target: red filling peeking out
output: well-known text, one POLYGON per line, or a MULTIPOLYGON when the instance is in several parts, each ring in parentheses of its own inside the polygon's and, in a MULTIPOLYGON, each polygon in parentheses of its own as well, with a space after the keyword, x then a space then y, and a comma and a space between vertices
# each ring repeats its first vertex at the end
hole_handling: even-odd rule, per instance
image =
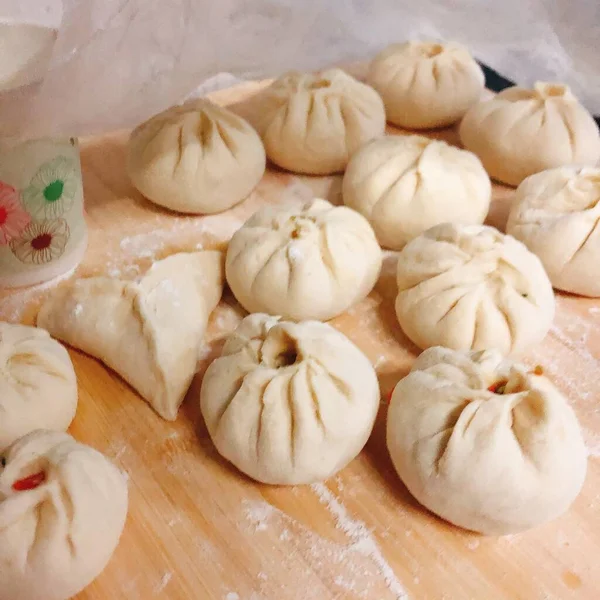
POLYGON ((488 387, 488 391, 489 391, 496 394, 504 394, 506 386, 508 382, 507 380, 501 380, 497 382, 488 387))
POLYGON ((29 491, 35 489, 44 483, 46 479, 46 475, 44 471, 39 472, 23 479, 14 482, 12 488, 15 491, 20 492, 25 491, 29 491))

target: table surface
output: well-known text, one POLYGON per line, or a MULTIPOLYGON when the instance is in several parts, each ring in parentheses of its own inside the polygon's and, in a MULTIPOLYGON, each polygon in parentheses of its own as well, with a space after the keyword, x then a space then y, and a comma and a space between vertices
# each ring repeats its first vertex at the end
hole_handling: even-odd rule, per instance
MULTIPOLYGON (((180 600, 322 600, 343 599, 496 600, 597 599, 600 595, 600 418, 597 385, 600 349, 600 301, 559 295, 556 321, 545 341, 527 354, 525 361, 541 365, 571 401, 582 424, 590 455, 587 479, 581 494, 567 515, 527 533, 499 538, 484 538, 448 525, 418 505, 395 474, 385 448, 385 403, 381 408, 373 434, 362 454, 334 478, 322 484, 294 487, 273 487, 252 482, 219 457, 211 443, 199 411, 198 398, 202 374, 244 313, 227 292, 211 320, 197 375, 176 422, 162 421, 123 380, 92 358, 71 350, 78 377, 80 398, 77 416, 70 430, 75 437, 106 453, 130 478, 130 514, 121 542, 106 571, 76 599, 80 600, 159 599, 180 600)), ((90 230, 88 252, 74 277, 104 274, 134 278, 154 261, 180 250, 223 248, 234 231, 261 205, 309 199, 317 194, 339 205, 341 177, 300 177, 270 169, 249 199, 225 214, 203 217, 180 216, 152 205, 131 188, 124 169, 126 132, 81 141, 87 216, 90 230)), ((367 353, 378 373, 384 396, 407 371, 417 350, 404 336, 394 316, 395 252, 386 252, 381 280, 366 300, 331 322, 367 353)), ((39 304, 54 284, 0 294, 0 319, 33 324, 39 304)), ((503 228, 513 190, 496 185, 488 223, 503 228)), ((251 83, 212 95, 223 104, 237 103, 262 85, 251 83)), ((455 142, 457 132, 447 129, 434 135, 455 142)))

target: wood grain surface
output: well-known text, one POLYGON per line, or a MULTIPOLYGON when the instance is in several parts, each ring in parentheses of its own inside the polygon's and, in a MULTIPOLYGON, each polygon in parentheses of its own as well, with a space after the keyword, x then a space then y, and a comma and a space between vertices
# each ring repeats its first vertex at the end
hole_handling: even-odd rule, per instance
MULTIPOLYGON (((106 570, 77 600, 334 600, 413 598, 421 600, 535 600, 598 599, 600 595, 600 399, 598 389, 600 342, 600 302, 559 294, 556 323, 544 342, 524 356, 526 362, 543 364, 548 374, 568 396, 580 418, 590 453, 589 470, 584 489, 570 511, 558 520, 518 536, 488 539, 450 526, 418 505, 395 474, 385 448, 384 427, 386 412, 384 401, 371 439, 359 457, 326 484, 289 488, 260 485, 249 480, 220 458, 211 443, 198 410, 199 387, 204 370, 244 314, 228 292, 212 318, 197 376, 175 424, 163 421, 121 379, 97 361, 76 351, 70 351, 79 379, 80 405, 70 433, 105 453, 130 477, 130 513, 121 543, 106 570)), ((271 168, 250 198, 225 214, 206 217, 181 216, 152 205, 131 188, 124 169, 126 132, 81 141, 87 217, 90 229, 89 250, 74 277, 105 273, 112 276, 135 277, 155 260, 180 250, 222 247, 245 219, 264 203, 291 203, 317 195, 340 204, 340 177, 297 177, 271 168)), ((387 251, 382 276, 374 292, 363 302, 331 322, 364 350, 377 369, 384 398, 409 367, 417 352, 401 331, 393 314, 395 254, 387 251)), ((16 322, 33 323, 39 303, 53 284, 0 295, 0 318, 16 322)), ((503 229, 512 190, 496 186, 488 222, 503 229)), ((214 95, 224 105, 239 101, 262 85, 248 84, 214 95)), ((455 142, 456 133, 448 129, 435 135, 455 142)))

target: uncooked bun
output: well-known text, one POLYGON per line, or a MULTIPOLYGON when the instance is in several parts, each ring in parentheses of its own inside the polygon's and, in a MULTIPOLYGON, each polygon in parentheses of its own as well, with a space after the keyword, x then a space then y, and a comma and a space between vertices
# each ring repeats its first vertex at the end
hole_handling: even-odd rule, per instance
POLYGON ((515 186, 530 175, 548 169, 566 165, 594 165, 600 157, 600 134, 593 118, 578 101, 566 85, 537 82, 533 89, 514 87, 506 89, 493 98, 479 103, 469 110, 460 126, 460 138, 465 148, 477 154, 488 172, 495 180, 515 186))
POLYGON ((244 113, 260 134, 263 140, 268 158, 277 165, 290 171, 318 175, 330 174, 343 171, 351 155, 366 142, 385 133, 385 112, 382 100, 376 91, 339 69, 331 69, 316 74, 292 72, 275 81, 272 85, 247 102, 244 113))
POLYGON ((37 429, 42 428, 64 432, 68 428, 76 413, 78 395, 76 375, 68 353, 62 345, 50 337, 47 332, 31 327, 0 322, 0 451, 7 447, 17 439, 37 429))
POLYGON ((146 197, 157 204, 178 212, 209 214, 225 211, 246 198, 258 183, 265 171, 266 158, 262 142, 251 126, 239 116, 206 100, 200 99, 170 108, 137 127, 132 133, 129 144, 128 171, 133 184, 146 197))
POLYGON ((483 71, 466 48, 456 43, 443 43, 410 41, 405 43, 393 44, 377 55, 371 64, 367 80, 382 96, 388 121, 398 126, 411 129, 437 128, 450 125, 461 119, 469 108, 480 99, 485 83, 483 71))
POLYGON ((262 312, 294 320, 327 320, 343 312, 367 296, 377 282, 382 262, 382 253, 371 227, 365 217, 346 207, 337 207, 324 200, 316 199, 302 208, 267 206, 255 213, 233 236, 229 244, 226 259, 226 276, 229 286, 237 299, 248 312, 262 312))
POLYGON ((77 594, 102 572, 114 552, 125 524, 128 502, 128 492, 126 482, 121 472, 100 453, 62 433, 38 430, 18 440, 0 458, 0 597, 4 600, 66 600, 77 594))
POLYGON ((387 421, 387 445, 396 470, 406 486, 419 502, 441 517, 461 527, 490 535, 501 535, 519 532, 553 519, 565 512, 577 496, 584 482, 587 465, 587 453, 576 416, 565 398, 544 375, 541 367, 531 369, 504 359, 495 351, 462 352, 441 348, 430 348, 418 357, 409 375, 399 382, 392 395, 387 421))
POLYGON ((210 314, 219 302, 223 288, 223 254, 218 251, 202 251, 193 253, 179 253, 156 262, 140 280, 135 282, 104 277, 95 277, 80 279, 54 290, 44 302, 38 315, 37 324, 62 341, 99 359, 119 374, 165 419, 174 420, 196 371, 198 349, 204 337, 210 314))
POLYGON ((600 297, 600 168, 588 168, 563 167, 536 174, 523 181, 517 190, 516 197, 511 209, 506 231, 523 242, 542 262, 554 287, 566 291, 586 296, 600 297))
POLYGON ((442 346, 463 350, 497 349, 505 354, 521 352, 525 348, 542 340, 550 328, 555 310, 554 296, 551 284, 538 258, 520 242, 488 226, 443 224, 428 230, 410 242, 399 254, 397 269, 398 295, 396 301, 396 312, 400 326, 409 338, 419 347, 442 346))
POLYGON ((367 357, 343 335, 328 325, 318 322, 290 323, 262 314, 254 314, 245 318, 227 341, 221 356, 210 365, 204 377, 201 392, 201 408, 209 433, 220 454, 249 476, 264 483, 295 485, 325 480, 347 465, 363 448, 371 432, 380 402, 380 395, 376 373, 367 357))
POLYGON ((399 250, 409 241, 430 227, 445 222, 479 224, 483 222, 488 212, 491 196, 491 182, 479 160, 474 154, 449 145, 443 141, 416 136, 389 136, 372 141, 357 152, 349 162, 343 181, 343 200, 346 205, 364 215, 372 225, 380 244, 388 248, 399 250))

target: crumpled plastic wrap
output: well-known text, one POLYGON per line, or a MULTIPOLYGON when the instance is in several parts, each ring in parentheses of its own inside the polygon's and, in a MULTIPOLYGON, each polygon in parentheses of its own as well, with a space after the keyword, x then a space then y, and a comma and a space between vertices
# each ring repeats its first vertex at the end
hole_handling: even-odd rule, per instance
MULTIPOLYGON (((84 135, 128 127, 179 101, 215 74, 225 72, 241 78, 266 78, 293 69, 313 69, 369 58, 389 43, 412 38, 454 40, 465 43, 477 58, 519 84, 530 84, 536 80, 567 82, 590 111, 600 114, 600 59, 597 52, 600 35, 600 2, 596 0, 505 0, 498 2, 475 0, 299 0, 0 0, 0 23, 21 22, 48 27, 53 33, 48 47, 43 49, 34 80, 0 92, 0 136, 37 137, 47 135, 84 135)), ((0 52, 0 66, 11 60, 9 51, 0 52)))

